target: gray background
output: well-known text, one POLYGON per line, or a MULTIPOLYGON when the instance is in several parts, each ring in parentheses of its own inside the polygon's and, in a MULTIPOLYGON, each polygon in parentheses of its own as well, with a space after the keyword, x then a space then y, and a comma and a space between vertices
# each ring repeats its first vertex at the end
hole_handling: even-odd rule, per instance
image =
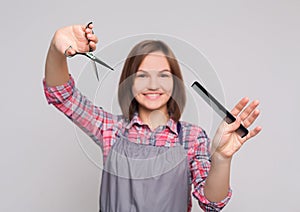
MULTIPOLYGON (((300 19, 300 2, 295 0, 211 1, 176 2, 172 1, 60 1, 56 0, 48 1, 26 0, 28 1, 8 1, 2 4, 0 11, 1 41, 1 102, 0 106, 2 114, 0 139, 1 143, 0 162, 0 211, 97 211, 100 173, 99 168, 90 160, 80 144, 72 123, 51 106, 47 105, 42 88, 42 82, 46 52, 53 33, 60 27, 76 23, 83 24, 93 20, 100 40, 98 50, 121 38, 143 33, 160 33, 175 36, 188 42, 204 54, 213 66, 222 84, 227 107, 231 108, 244 95, 261 101, 261 116, 256 123, 264 127, 261 134, 247 143, 235 156, 233 161, 231 183, 234 192, 232 199, 223 211, 299 211, 297 202, 300 195, 298 152, 300 145, 297 137, 299 130, 299 114, 297 110, 300 106, 297 81, 299 81, 300 19)), ((73 76, 77 78, 86 65, 86 60, 81 58, 69 61, 73 76)), ((201 211, 195 203, 192 211, 201 211)))

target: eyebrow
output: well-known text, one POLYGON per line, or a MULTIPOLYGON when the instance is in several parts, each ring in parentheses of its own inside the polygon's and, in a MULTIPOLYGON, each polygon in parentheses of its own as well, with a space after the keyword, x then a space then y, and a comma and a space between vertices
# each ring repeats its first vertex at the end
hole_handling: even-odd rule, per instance
MULTIPOLYGON (((170 72, 172 71, 168 69, 164 69, 160 71, 159 72, 159 73, 164 72, 170 72)), ((147 73, 148 71, 140 69, 138 69, 138 72, 142 72, 147 73)), ((151 71, 156 71, 154 70, 148 70, 151 71)))

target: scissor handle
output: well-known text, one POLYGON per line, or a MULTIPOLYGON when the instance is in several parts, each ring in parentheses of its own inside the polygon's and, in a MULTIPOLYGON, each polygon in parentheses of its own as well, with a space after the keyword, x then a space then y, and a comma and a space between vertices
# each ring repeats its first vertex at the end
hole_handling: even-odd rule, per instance
POLYGON ((64 55, 69 58, 70 58, 76 55, 77 53, 76 51, 75 54, 71 55, 67 54, 67 51, 73 47, 71 45, 65 50, 64 55))
MULTIPOLYGON (((94 23, 93 22, 89 22, 86 26, 86 29, 89 28, 90 25, 94 23)), ((90 46, 89 51, 92 52, 92 48, 90 46)), ((94 34, 94 31, 92 29, 92 34, 94 34)), ((90 42, 89 38, 88 40, 88 44, 90 42)), ((86 36, 86 33, 85 34, 86 36)))

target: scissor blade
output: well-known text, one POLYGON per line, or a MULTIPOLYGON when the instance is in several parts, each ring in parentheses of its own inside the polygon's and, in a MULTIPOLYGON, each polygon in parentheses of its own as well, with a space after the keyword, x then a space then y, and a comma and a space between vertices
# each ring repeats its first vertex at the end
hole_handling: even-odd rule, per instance
POLYGON ((98 63, 112 70, 115 70, 113 68, 108 65, 104 62, 99 59, 100 58, 94 57, 94 59, 93 60, 98 63))
POLYGON ((86 56, 92 60, 108 68, 112 70, 114 70, 113 68, 108 65, 104 62, 102 61, 98 58, 91 52, 87 52, 85 53, 76 53, 78 54, 82 54, 86 56))
POLYGON ((99 77, 97 67, 95 61, 91 61, 94 67, 94 70, 98 81, 99 81, 99 77))

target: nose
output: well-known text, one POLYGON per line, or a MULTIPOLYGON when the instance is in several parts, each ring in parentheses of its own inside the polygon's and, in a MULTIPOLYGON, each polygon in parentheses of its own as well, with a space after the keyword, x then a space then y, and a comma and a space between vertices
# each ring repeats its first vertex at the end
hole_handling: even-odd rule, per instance
POLYGON ((148 81, 148 86, 147 84, 148 89, 153 90, 157 90, 160 86, 160 85, 159 81, 156 76, 151 76, 148 81))

